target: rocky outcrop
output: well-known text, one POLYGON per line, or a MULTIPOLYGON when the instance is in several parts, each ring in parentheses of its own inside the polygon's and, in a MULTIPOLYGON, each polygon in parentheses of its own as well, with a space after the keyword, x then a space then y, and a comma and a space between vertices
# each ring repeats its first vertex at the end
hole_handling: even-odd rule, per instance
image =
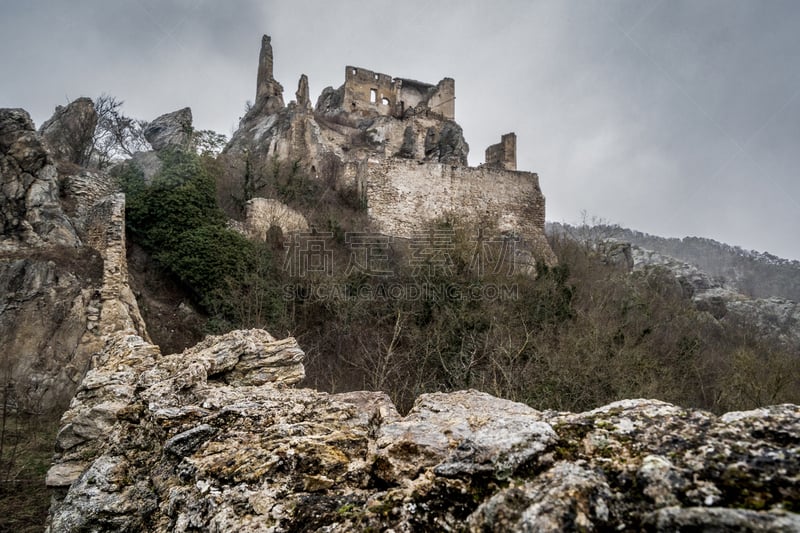
POLYGON ((186 107, 176 111, 159 116, 148 124, 145 128, 143 132, 145 138, 151 145, 156 152, 158 152, 168 149, 186 150, 190 146, 193 132, 192 121, 192 113, 190 108, 186 107))
POLYGON ((283 87, 273 78, 273 52, 270 36, 264 35, 262 38, 257 76, 257 84, 256 99, 254 105, 254 111, 258 114, 273 114, 284 107, 283 95, 283 87))
POLYGON ((157 348, 134 335, 112 334, 63 418, 48 484, 58 489, 49 518, 49 531, 447 531, 684 530, 796 531, 800 526, 800 486, 796 474, 800 469, 800 408, 791 404, 717 416, 652 400, 626 400, 581 414, 545 412, 475 391, 421 395, 407 416, 401 417, 385 394, 376 392, 327 393, 288 387, 302 379, 302 353, 293 338, 278 341, 259 329, 211 338, 179 355, 161 356, 157 348))
POLYGON ((3 225, 0 237, 0 337, 3 341, 0 356, 3 402, 14 409, 34 413, 63 409, 88 369, 90 358, 103 347, 105 334, 125 329, 146 336, 136 302, 128 287, 125 260, 124 195, 108 195, 116 187, 104 174, 82 171, 59 179, 56 168, 41 136, 35 132, 30 118, 24 110, 4 109, 0 111, 0 176, 2 180, 0 203, 3 225))
POLYGON ((720 277, 711 275, 696 266, 657 252, 634 246, 631 250, 635 268, 639 270, 655 267, 665 268, 673 274, 687 296, 691 298, 699 309, 710 312, 717 320, 740 320, 755 325, 760 332, 790 346, 800 348, 800 303, 780 297, 762 298, 752 298, 740 293, 735 285, 720 277))
POLYGON ((98 116, 91 98, 83 97, 75 100, 66 106, 57 106, 54 115, 48 120, 43 123, 39 131, 54 157, 58 160, 66 161, 80 165, 85 165, 89 163, 90 149, 98 120, 98 116))
POLYGON ((76 246, 80 244, 80 240, 71 221, 65 216, 59 203, 59 187, 56 168, 40 136, 36 132, 29 114, 21 109, 0 109, 0 231, 0 250, 11 250, 18 244, 41 246, 48 244, 57 244, 65 246, 76 246))
POLYGON ((308 78, 306 74, 302 74, 298 83, 298 88, 295 95, 296 97, 296 105, 300 111, 307 111, 311 109, 309 93, 308 78))

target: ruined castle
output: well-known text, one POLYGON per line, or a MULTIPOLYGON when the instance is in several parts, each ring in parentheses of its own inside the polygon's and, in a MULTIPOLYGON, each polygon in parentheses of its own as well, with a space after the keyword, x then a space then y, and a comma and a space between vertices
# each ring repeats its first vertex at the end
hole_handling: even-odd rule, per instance
POLYGON ((397 77, 354 66, 346 66, 343 85, 337 89, 325 87, 312 109, 309 97, 307 76, 301 76, 294 101, 284 104, 281 85, 273 77, 273 49, 269 36, 263 36, 260 54, 255 102, 227 147, 225 152, 256 154, 266 160, 276 159, 303 163, 307 173, 339 188, 349 188, 357 192, 375 228, 382 233, 399 237, 408 237, 424 228, 428 221, 452 214, 479 222, 503 235, 519 238, 533 257, 552 264, 555 258, 544 236, 545 202, 536 173, 517 170, 515 133, 504 134, 499 143, 487 148, 485 163, 471 168, 467 162, 469 147, 455 118, 455 81, 450 77, 433 84, 397 77))

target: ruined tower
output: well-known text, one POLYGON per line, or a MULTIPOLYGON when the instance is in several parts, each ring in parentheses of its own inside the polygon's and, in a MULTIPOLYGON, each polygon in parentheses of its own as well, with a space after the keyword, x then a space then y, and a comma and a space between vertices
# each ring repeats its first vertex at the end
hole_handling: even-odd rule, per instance
POLYGON ((489 146, 486 150, 485 155, 485 165, 492 168, 498 168, 508 170, 517 170, 516 157, 516 134, 512 132, 507 134, 502 135, 500 143, 489 146))

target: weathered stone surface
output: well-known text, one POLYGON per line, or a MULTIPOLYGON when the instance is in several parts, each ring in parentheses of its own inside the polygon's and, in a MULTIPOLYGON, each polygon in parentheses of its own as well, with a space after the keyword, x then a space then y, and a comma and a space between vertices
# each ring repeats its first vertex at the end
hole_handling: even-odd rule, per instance
POLYGON ((644 531, 737 531, 775 533, 787 533, 800 531, 800 515, 782 511, 764 512, 740 509, 720 508, 706 508, 700 507, 688 508, 671 507, 658 510, 646 516, 644 522, 644 531))
MULTIPOLYGON (((4 226, 0 238, 0 337, 3 341, 0 359, 4 369, 2 400, 12 409, 37 413, 64 408, 83 378, 92 356, 104 346, 103 335, 122 329, 147 336, 135 299, 128 286, 125 256, 124 195, 107 195, 116 189, 112 179, 104 174, 80 170, 59 180, 52 158, 25 111, 0 109, 0 212, 4 226)), ((53 121, 50 132, 58 131, 53 121)))
POLYGON ((271 227, 276 227, 280 228, 282 235, 295 232, 308 230, 309 226, 307 221, 302 214, 277 200, 265 198, 254 198, 245 205, 245 226, 247 234, 254 238, 265 240, 271 227))
POLYGON ((36 246, 55 244, 66 246, 76 246, 81 243, 73 225, 63 212, 58 200, 59 190, 56 169, 40 135, 36 133, 29 115, 23 109, 0 109, 0 231, 0 248, 14 248, 15 243, 36 246))
POLYGON ((55 159, 67 161, 80 165, 88 164, 89 151, 93 138, 98 119, 93 100, 87 97, 81 97, 65 106, 57 106, 52 117, 43 123, 39 131, 55 159))
POLYGON ((377 435, 376 474, 387 482, 401 483, 405 479, 413 479, 425 467, 433 467, 436 474, 447 477, 484 474, 504 479, 556 441, 556 436, 549 425, 538 420, 540 413, 526 406, 473 391, 444 394, 426 394, 419 397, 410 413, 403 420, 383 425, 377 435))
POLYGON ((421 395, 409 414, 402 418, 383 392, 354 392, 335 395, 286 387, 302 378, 301 352, 292 338, 277 341, 264 331, 251 329, 209 339, 184 353, 162 357, 156 347, 133 335, 112 334, 65 415, 48 483, 61 488, 50 511, 50 532, 139 530, 160 531, 508 531, 629 530, 672 531, 680 528, 795 531, 798 521, 800 407, 785 405, 717 416, 652 400, 626 400, 581 414, 545 412, 475 391, 421 395))
POLYGON ((299 80, 298 84, 298 88, 296 92, 296 102, 299 110, 304 111, 310 110, 310 100, 309 93, 308 78, 306 74, 302 74, 299 80))
POLYGON ((262 38, 257 75, 257 84, 256 99, 252 111, 256 114, 273 114, 284 107, 283 95, 283 87, 273 78, 273 51, 271 43, 271 37, 263 34, 262 38))
POLYGON ((190 146, 193 129, 192 126, 192 113, 190 108, 188 107, 176 111, 159 116, 147 125, 143 132, 146 139, 157 152, 167 149, 174 149, 185 150, 190 146))

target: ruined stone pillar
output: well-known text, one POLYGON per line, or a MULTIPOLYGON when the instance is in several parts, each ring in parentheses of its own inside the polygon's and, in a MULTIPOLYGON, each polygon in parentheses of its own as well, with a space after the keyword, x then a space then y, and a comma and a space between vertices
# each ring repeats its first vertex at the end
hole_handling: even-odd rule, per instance
POLYGON ((296 94, 296 99, 298 108, 304 110, 310 107, 308 79, 306 75, 302 74, 299 80, 298 87, 296 94))
POLYGON ((273 79, 273 52, 271 44, 271 37, 267 35, 263 35, 259 59, 259 64, 257 78, 257 87, 256 100, 265 94, 271 96, 270 92, 273 79))

